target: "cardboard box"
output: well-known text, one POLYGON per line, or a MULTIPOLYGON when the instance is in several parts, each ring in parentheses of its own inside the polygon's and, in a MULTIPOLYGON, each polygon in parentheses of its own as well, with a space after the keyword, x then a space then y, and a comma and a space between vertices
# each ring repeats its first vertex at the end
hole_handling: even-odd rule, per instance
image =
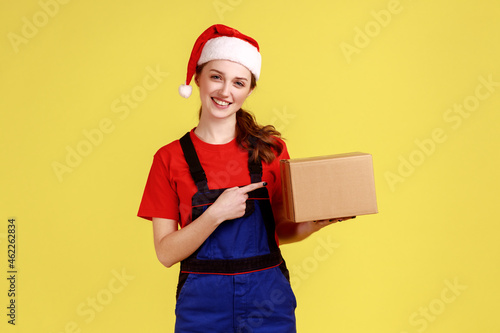
POLYGON ((375 189, 372 156, 366 153, 355 152, 351 153, 308 158, 292 159, 280 161, 284 205, 288 219, 298 222, 346 217, 378 213, 375 189))

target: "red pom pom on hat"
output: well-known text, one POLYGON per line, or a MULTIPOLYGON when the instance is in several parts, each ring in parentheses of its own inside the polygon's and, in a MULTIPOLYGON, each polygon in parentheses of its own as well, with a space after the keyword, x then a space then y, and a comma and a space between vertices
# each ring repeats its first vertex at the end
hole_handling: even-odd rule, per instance
POLYGON ((187 99, 192 94, 192 87, 189 85, 196 71, 196 67, 212 60, 228 60, 236 62, 248 68, 258 81, 261 68, 261 57, 258 43, 252 38, 241 33, 237 30, 221 24, 217 24, 210 27, 200 35, 194 44, 188 64, 186 82, 179 87, 179 94, 187 99))

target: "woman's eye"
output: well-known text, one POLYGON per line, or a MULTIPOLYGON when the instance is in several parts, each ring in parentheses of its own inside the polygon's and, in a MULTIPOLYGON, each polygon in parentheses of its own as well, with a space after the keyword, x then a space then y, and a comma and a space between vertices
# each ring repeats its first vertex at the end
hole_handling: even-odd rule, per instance
POLYGON ((210 77, 213 79, 218 80, 220 79, 220 76, 218 75, 214 75, 210 77))
POLYGON ((239 81, 237 81, 236 84, 237 85, 241 87, 244 87, 245 86, 243 82, 239 81))

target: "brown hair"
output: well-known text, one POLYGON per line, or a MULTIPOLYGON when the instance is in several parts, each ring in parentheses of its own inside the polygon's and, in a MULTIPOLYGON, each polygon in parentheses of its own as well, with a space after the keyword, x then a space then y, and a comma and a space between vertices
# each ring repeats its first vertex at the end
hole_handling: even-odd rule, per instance
MULTIPOLYGON (((241 148, 251 152, 251 158, 255 161, 259 157, 263 162, 270 163, 276 158, 275 153, 279 155, 283 150, 283 144, 276 138, 281 138, 281 133, 272 125, 265 125, 263 126, 257 123, 255 116, 250 112, 240 108, 236 114, 236 141, 241 148)), ((256 88, 256 80, 254 75, 252 73, 250 88, 252 90, 256 88)), ((196 76, 200 75, 205 65, 204 63, 196 68, 196 76)), ((200 106, 199 115, 201 117, 202 108, 200 106)))

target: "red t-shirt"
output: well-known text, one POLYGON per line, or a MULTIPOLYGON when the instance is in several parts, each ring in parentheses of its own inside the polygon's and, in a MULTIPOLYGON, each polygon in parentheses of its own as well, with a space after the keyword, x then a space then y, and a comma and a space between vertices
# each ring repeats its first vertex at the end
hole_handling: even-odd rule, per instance
MULTIPOLYGON (((197 190, 184 157, 179 140, 176 140, 159 149, 154 157, 137 216, 150 220, 154 217, 172 219, 180 222, 181 228, 191 221, 191 199, 197 190)), ((206 143, 197 137, 193 129, 190 134, 199 159, 207 177, 209 189, 216 189, 247 185, 251 183, 248 168, 248 152, 238 147, 235 139, 226 144, 216 145, 206 143)), ((277 138, 283 145, 283 152, 270 164, 263 163, 263 181, 266 181, 272 205, 280 204, 282 200, 279 160, 290 158, 285 144, 281 139, 277 138)))

